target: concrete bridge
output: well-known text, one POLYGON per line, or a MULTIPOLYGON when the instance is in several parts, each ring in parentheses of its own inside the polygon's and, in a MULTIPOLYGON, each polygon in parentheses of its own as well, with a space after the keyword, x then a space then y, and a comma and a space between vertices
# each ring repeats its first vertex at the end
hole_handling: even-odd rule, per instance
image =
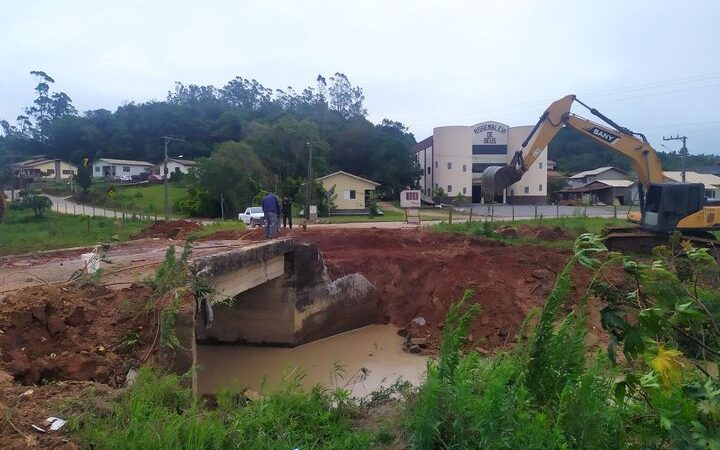
POLYGON ((197 344, 235 344, 292 347, 378 322, 379 314, 375 288, 361 273, 350 274, 335 280, 330 279, 318 249, 314 245, 297 243, 290 239, 279 239, 254 244, 224 252, 196 258, 191 263, 191 270, 201 280, 204 287, 194 298, 187 298, 183 303, 175 325, 182 349, 167 351, 164 356, 177 371, 186 371, 197 364, 197 344))

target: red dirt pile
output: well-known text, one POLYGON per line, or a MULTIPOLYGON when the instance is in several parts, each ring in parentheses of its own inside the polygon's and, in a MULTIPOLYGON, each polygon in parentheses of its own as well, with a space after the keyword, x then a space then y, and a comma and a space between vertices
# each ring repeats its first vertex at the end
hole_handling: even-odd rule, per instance
POLYGON ((144 229, 139 233, 133 237, 133 239, 154 238, 160 238, 182 240, 186 239, 192 232, 196 232, 202 230, 202 225, 198 223, 185 220, 177 220, 168 222, 162 221, 157 221, 152 225, 144 229))
POLYGON ((502 226, 497 229, 497 233, 501 236, 507 238, 514 238, 533 239, 543 241, 552 241, 572 240, 576 237, 566 230, 560 227, 555 227, 551 228, 543 226, 539 226, 523 224, 517 227, 502 226))
MULTIPOLYGON (((415 230, 369 229, 293 230, 293 236, 297 241, 316 243, 333 278, 356 272, 364 274, 378 289, 383 321, 402 327, 401 333, 419 343, 425 352, 433 352, 438 349, 442 323, 449 306, 461 297, 464 290, 471 289, 475 291, 472 301, 481 304, 481 311, 471 328, 472 339, 478 341, 481 348, 489 349, 509 346, 526 316, 533 308, 542 306, 554 283, 555 278, 570 256, 570 251, 531 246, 513 246, 483 238, 415 230)), ((576 286, 586 286, 587 273, 579 269, 575 274, 576 286)))
POLYGON ((114 385, 122 385, 129 368, 137 365, 137 361, 153 340, 155 329, 151 315, 147 311, 146 303, 153 292, 149 287, 137 285, 117 291, 90 284, 85 285, 49 286, 27 288, 10 295, 0 302, 0 342, 2 368, 15 378, 16 383, 28 384, 56 380, 93 381, 114 385))

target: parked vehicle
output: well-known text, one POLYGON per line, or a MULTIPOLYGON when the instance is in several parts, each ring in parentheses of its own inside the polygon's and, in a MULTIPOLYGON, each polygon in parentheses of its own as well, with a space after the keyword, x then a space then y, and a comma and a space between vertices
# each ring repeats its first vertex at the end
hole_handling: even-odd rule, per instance
POLYGON ((164 176, 153 174, 152 174, 147 177, 147 181, 150 183, 162 183, 164 180, 164 176))
POLYGON ((238 219, 244 223, 249 226, 261 226, 264 222, 264 215, 263 211, 261 207, 248 207, 245 211, 238 214, 238 219))
POLYGON ((132 181, 132 177, 129 175, 121 175, 117 178, 121 181, 132 181))

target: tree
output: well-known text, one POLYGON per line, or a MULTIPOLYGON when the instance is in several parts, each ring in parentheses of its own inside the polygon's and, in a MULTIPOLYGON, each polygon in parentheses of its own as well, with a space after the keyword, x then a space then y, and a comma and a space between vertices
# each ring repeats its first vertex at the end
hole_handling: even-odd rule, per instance
MULTIPOLYGON (((68 95, 62 92, 50 94, 50 85, 54 83, 54 79, 42 71, 31 71, 30 74, 35 76, 39 81, 35 89, 37 96, 33 102, 33 106, 26 108, 26 112, 30 118, 34 118, 35 123, 31 127, 28 127, 29 123, 25 123, 23 128, 30 128, 34 137, 43 143, 50 137, 52 122, 57 119, 70 115, 76 115, 77 111, 72 104, 72 101, 68 95)), ((17 120, 30 121, 24 116, 20 116, 17 120)))
POLYGON ((90 188, 92 184, 92 168, 83 164, 78 167, 78 171, 76 176, 76 180, 78 184, 82 189, 84 193, 87 193, 90 188))
POLYGON ((40 191, 32 189, 23 189, 18 194, 17 209, 32 209, 33 213, 36 218, 42 218, 45 212, 49 210, 52 206, 52 201, 47 197, 40 194, 40 191))
POLYGON ((365 98, 362 88, 353 86, 344 74, 337 72, 334 76, 330 78, 331 84, 329 88, 330 102, 329 100, 330 108, 342 114, 344 118, 357 117, 363 117, 367 115, 367 111, 363 104, 365 98))

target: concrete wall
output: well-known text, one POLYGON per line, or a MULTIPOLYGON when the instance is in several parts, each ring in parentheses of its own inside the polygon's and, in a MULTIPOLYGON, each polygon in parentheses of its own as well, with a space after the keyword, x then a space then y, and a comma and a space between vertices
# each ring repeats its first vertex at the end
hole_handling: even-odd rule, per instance
POLYGON ((143 173, 150 173, 152 166, 143 166, 123 164, 118 164, 106 162, 101 159, 93 163, 93 178, 100 178, 105 177, 106 171, 109 171, 109 177, 118 178, 122 176, 139 176, 143 173))
POLYGON ((435 172, 433 190, 441 188, 452 198, 460 194, 467 196, 471 195, 472 187, 472 135, 472 128, 465 126, 448 126, 434 128, 433 133, 434 150, 435 150, 433 168, 435 172))
POLYGON ((206 276, 214 270, 220 272, 207 280, 218 288, 216 295, 227 295, 238 292, 234 297, 212 307, 213 322, 206 325, 207 311, 195 323, 196 341, 203 343, 237 343, 257 345, 294 346, 378 322, 377 298, 374 287, 360 274, 351 274, 336 280, 330 280, 317 248, 311 245, 296 245, 289 240, 264 243, 251 249, 236 250, 228 254, 203 258, 203 263, 194 265, 194 270, 206 276), (280 257, 283 270, 278 275, 277 271, 266 271, 265 282, 258 267, 266 263, 268 268, 277 266, 280 257))

